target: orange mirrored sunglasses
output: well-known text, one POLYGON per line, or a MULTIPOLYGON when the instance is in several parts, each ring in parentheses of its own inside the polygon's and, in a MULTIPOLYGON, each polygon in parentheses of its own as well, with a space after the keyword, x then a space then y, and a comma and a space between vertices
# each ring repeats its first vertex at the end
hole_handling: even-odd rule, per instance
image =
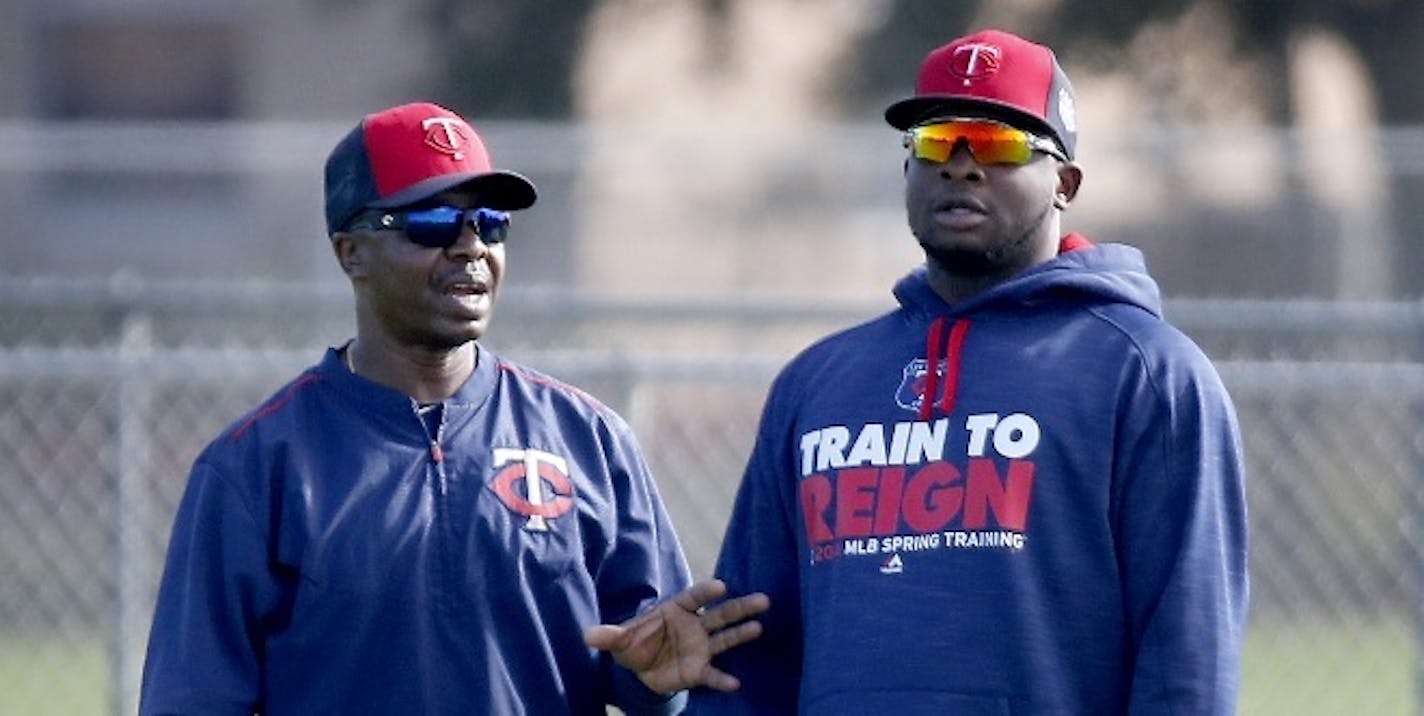
POLYGON ((903 143, 919 159, 940 163, 947 162, 958 144, 963 141, 978 164, 998 164, 1021 165, 1031 161, 1035 151, 1043 152, 1062 160, 1067 160, 1054 141, 994 120, 951 118, 915 126, 905 132, 903 143))

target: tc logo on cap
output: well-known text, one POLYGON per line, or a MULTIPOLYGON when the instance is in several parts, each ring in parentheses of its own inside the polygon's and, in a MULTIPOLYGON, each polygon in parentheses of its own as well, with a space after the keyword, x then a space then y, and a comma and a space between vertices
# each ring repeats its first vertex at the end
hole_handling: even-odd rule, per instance
POLYGON ((964 85, 969 85, 972 81, 985 79, 999 71, 1001 62, 1001 49, 995 46, 981 43, 968 43, 954 49, 948 68, 952 74, 964 80, 964 85))
POLYGON ((462 121, 456 118, 448 117, 431 117, 422 121, 421 126, 426 132, 425 143, 438 151, 452 156, 457 160, 462 160, 464 155, 461 149, 464 143, 468 141, 468 126, 462 121))

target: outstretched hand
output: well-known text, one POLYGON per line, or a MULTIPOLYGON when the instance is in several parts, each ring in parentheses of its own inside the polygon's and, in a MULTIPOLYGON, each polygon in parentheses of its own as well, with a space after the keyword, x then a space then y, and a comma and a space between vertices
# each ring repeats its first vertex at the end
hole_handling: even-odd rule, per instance
POLYGON ((766 611, 770 605, 769 597, 759 592, 724 601, 710 608, 705 606, 726 594, 726 585, 718 579, 701 581, 649 610, 619 625, 603 624, 586 629, 585 641, 590 647, 610 652, 618 663, 636 674, 644 684, 657 693, 668 693, 702 685, 720 691, 733 691, 740 686, 737 678, 712 666, 712 657, 761 635, 761 623, 748 618, 766 611))

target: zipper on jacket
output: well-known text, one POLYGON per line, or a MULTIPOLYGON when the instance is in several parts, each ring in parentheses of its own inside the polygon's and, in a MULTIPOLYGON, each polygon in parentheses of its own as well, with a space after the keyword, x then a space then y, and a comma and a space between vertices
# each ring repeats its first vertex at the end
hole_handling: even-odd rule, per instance
POLYGON ((431 440, 430 449, 431 458, 434 464, 436 475, 436 486, 440 495, 446 495, 447 489, 447 477, 443 461, 443 453, 437 440, 431 440))
POLYGON ((432 603, 442 611, 459 610, 466 601, 460 596, 465 593, 462 580, 461 529, 451 518, 452 510, 458 509, 450 504, 449 484, 442 446, 446 417, 445 406, 439 403, 423 407, 412 399, 412 412, 420 426, 426 442, 429 459, 426 475, 431 482, 433 518, 431 526, 431 566, 428 577, 428 582, 432 603), (428 419, 430 411, 438 411, 432 419, 428 419))
POLYGON ((428 442, 428 452, 435 472, 435 485, 438 495, 445 496, 447 492, 447 475, 445 469, 441 445, 445 420, 443 405, 439 404, 423 407, 412 401, 413 411, 428 442), (439 410, 433 436, 423 410, 439 410))

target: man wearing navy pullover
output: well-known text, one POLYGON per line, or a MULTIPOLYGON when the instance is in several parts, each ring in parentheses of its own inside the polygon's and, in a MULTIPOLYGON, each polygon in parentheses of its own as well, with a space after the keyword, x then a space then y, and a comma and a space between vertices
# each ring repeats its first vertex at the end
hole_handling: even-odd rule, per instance
POLYGON ((1072 89, 1051 50, 1007 33, 985 30, 933 50, 921 65, 914 95, 887 108, 886 120, 905 135, 906 217, 927 259, 894 287, 899 309, 811 345, 784 369, 772 386, 716 568, 732 593, 766 592, 772 600, 760 640, 717 658, 720 666, 743 681, 737 694, 694 691, 690 714, 1193 715, 1234 713, 1247 594, 1242 451, 1233 407, 1214 369, 1196 345, 1162 319, 1158 291, 1137 250, 1060 232, 1060 216, 1081 184, 1072 89))
POLYGON ((463 118, 438 105, 414 102, 367 116, 335 147, 326 164, 326 220, 335 256, 354 287, 357 334, 217 437, 196 460, 175 521, 145 662, 141 714, 500 714, 604 714, 609 703, 630 714, 676 714, 690 685, 734 690, 738 681, 710 665, 712 655, 756 636, 765 596, 753 595, 702 608, 724 592, 715 580, 690 585, 682 552, 637 443, 620 417, 579 390, 502 357, 481 344, 504 273, 510 210, 528 209, 536 199, 534 184, 516 173, 494 169, 481 138, 463 118))

